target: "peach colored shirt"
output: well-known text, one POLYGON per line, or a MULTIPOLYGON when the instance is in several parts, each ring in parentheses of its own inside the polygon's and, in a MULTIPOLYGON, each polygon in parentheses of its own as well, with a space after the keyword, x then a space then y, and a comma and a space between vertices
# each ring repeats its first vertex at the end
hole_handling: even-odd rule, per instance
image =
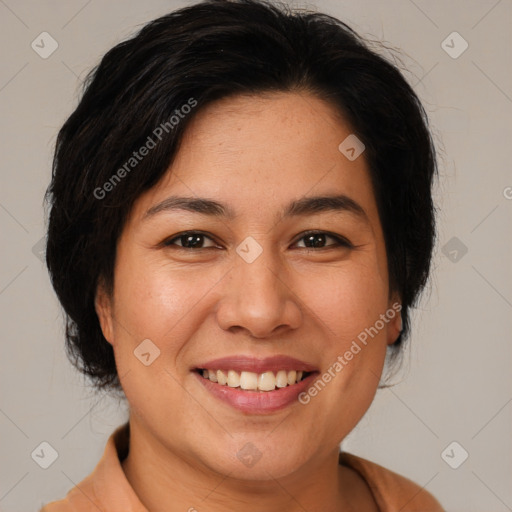
MULTIPOLYGON (((129 424, 127 423, 118 428, 109 438, 103 455, 93 472, 80 483, 70 490, 65 499, 50 503, 43 507, 39 512, 149 512, 139 500, 125 476, 120 462, 128 455, 129 439, 129 424)), ((357 471, 369 485, 375 500, 381 512, 443 512, 442 507, 433 496, 410 480, 367 460, 346 452, 340 452, 339 462, 357 471)))

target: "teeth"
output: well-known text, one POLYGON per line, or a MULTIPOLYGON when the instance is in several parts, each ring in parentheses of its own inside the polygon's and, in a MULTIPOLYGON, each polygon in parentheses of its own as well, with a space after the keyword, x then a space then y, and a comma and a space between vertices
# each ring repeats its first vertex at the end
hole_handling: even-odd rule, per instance
POLYGON ((227 375, 221 370, 217 370, 217 379, 218 383, 222 385, 226 385, 228 380, 227 375))
POLYGON ((233 370, 229 370, 228 373, 227 385, 234 388, 238 387, 240 384, 240 376, 237 372, 233 370))
POLYGON ((259 390, 264 391, 271 391, 275 390, 275 378, 274 373, 270 371, 260 374, 258 378, 258 386, 259 390))
POLYGON ((287 386, 288 385, 287 372, 283 370, 281 370, 277 372, 276 379, 276 385, 278 388, 282 388, 287 386))
POLYGON ((240 388, 248 390, 256 390, 258 387, 258 378, 257 374, 252 372, 242 371, 240 378, 240 388))
POLYGON ((253 372, 243 371, 240 373, 234 370, 225 371, 221 370, 209 370, 203 369, 202 372, 203 377, 221 385, 227 385, 233 388, 239 388, 246 390, 272 391, 278 388, 283 388, 301 381, 304 375, 304 371, 297 371, 293 370, 289 371, 281 370, 276 373, 269 371, 259 374, 253 372))

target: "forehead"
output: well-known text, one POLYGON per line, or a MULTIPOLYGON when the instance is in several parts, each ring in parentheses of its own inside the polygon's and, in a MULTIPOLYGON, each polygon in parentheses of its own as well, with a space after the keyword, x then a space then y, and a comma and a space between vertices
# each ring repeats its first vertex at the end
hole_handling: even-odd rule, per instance
POLYGON ((351 162, 339 149, 340 144, 352 134, 351 127, 331 105, 309 94, 303 93, 273 93, 264 95, 231 97, 212 103, 198 112, 187 128, 178 152, 169 170, 155 187, 140 197, 134 208, 134 216, 141 221, 150 209, 170 196, 212 198, 227 206, 232 216, 255 215, 261 219, 283 213, 283 205, 305 197, 343 194, 361 205, 370 218, 377 215, 373 192, 364 153, 351 162))

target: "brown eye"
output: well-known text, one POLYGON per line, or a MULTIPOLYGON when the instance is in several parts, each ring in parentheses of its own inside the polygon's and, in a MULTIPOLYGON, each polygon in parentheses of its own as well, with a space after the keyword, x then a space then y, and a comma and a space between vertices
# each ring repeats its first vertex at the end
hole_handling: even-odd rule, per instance
POLYGON ((347 240, 339 236, 320 231, 314 231, 306 233, 298 240, 300 241, 304 240, 304 248, 309 249, 313 249, 317 248, 322 249, 326 249, 338 247, 353 247, 351 243, 347 240), (329 239, 334 240, 335 243, 326 245, 326 241, 329 239))
POLYGON ((165 241, 164 244, 166 246, 174 246, 185 249, 205 249, 214 247, 218 247, 217 246, 210 237, 200 232, 194 231, 189 231, 180 234, 172 238, 165 241), (205 240, 210 240, 213 244, 208 246, 203 246, 205 240))

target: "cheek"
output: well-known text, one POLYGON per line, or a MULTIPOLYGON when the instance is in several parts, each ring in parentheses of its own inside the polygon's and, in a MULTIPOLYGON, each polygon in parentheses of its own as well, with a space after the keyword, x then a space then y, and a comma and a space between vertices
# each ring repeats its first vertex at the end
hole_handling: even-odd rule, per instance
POLYGON ((116 270, 116 283, 114 291, 115 338, 114 347, 117 370, 132 411, 149 423, 156 418, 167 421, 173 410, 190 409, 191 405, 187 400, 187 394, 182 392, 181 380, 189 374, 189 366, 182 364, 187 350, 187 342, 193 338, 195 332, 204 319, 204 306, 202 301, 218 280, 217 276, 205 272, 199 280, 192 272, 170 269, 168 265, 150 263, 133 265, 128 261, 121 263, 116 270))
POLYGON ((341 269, 316 276, 314 280, 315 285, 305 288, 302 296, 307 298, 306 302, 317 318, 323 322, 335 339, 334 346, 341 349, 345 343, 350 341, 358 336, 360 332, 374 324, 380 314, 385 312, 387 305, 387 288, 382 280, 374 265, 363 266, 353 264, 341 269))
POLYGON ((116 349, 120 356, 132 354, 134 349, 145 339, 150 339, 165 356, 167 368, 176 365, 181 348, 194 333, 204 316, 208 293, 212 291, 222 276, 218 271, 202 272, 189 268, 177 269, 165 263, 148 261, 131 265, 128 260, 121 263, 116 270, 116 284, 114 292, 115 313, 116 323, 120 328, 116 330, 116 349))
POLYGON ((339 270, 322 280, 315 280, 319 284, 308 296, 308 305, 318 320, 318 324, 324 332, 322 351, 323 373, 319 377, 312 401, 322 411, 335 411, 330 422, 331 434, 340 439, 354 427, 370 405, 377 389, 386 353, 386 324, 382 325, 381 315, 387 312, 387 288, 374 266, 352 266, 342 271, 339 270), (341 426, 339 420, 340 416, 344 418, 341 426))

